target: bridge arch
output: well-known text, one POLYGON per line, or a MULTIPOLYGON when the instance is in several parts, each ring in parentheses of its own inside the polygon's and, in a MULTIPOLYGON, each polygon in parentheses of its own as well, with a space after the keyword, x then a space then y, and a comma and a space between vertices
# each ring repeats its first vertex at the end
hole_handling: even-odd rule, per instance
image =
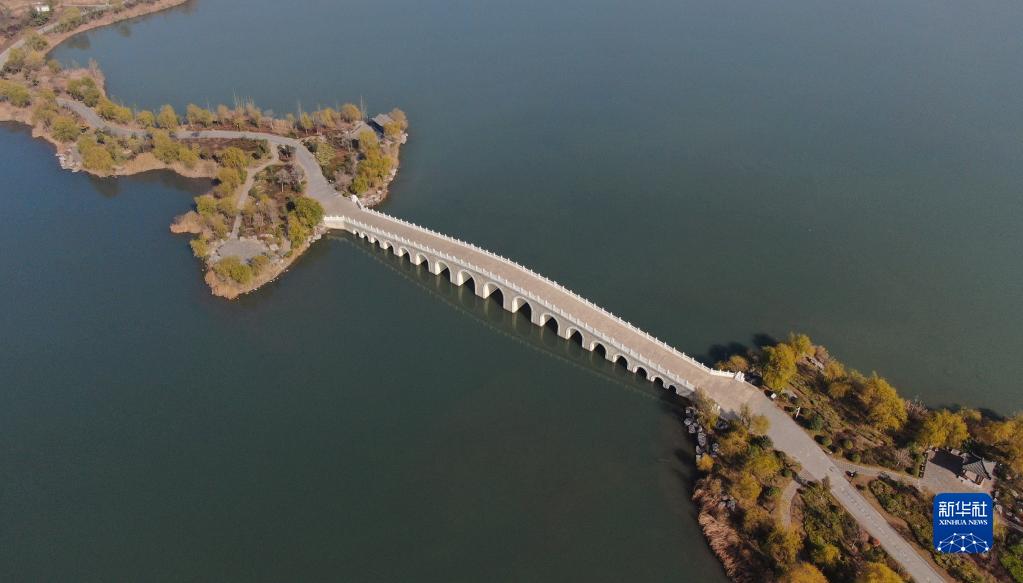
POLYGON ((556 316, 555 316, 549 312, 542 312, 540 316, 539 322, 540 326, 546 326, 550 322, 554 322, 552 327, 555 332, 560 332, 562 325, 556 316))
POLYGON ((584 349, 587 348, 587 335, 577 326, 571 321, 564 323, 563 332, 558 334, 570 342, 574 342, 583 347, 584 349))
POLYGON ((532 313, 533 308, 527 300, 521 296, 515 296, 511 302, 511 307, 510 311, 514 313, 518 312, 523 306, 527 307, 530 311, 532 313))
POLYGON ((628 371, 629 367, 630 369, 628 361, 623 354, 618 354, 613 356, 611 360, 615 365, 622 364, 628 371))
POLYGON ((488 282, 483 283, 481 290, 481 295, 485 298, 489 298, 495 291, 500 293, 503 300, 504 293, 499 285, 493 282, 488 281, 488 282))
POLYGON ((417 252, 412 259, 412 263, 417 266, 422 264, 428 261, 427 255, 417 252))
POLYGON ((496 287, 488 298, 496 303, 501 306, 501 308, 508 312, 509 308, 509 300, 505 290, 502 288, 496 287))
POLYGON ((452 283, 458 286, 462 286, 469 281, 472 280, 475 288, 476 282, 474 275, 470 272, 463 269, 456 269, 452 274, 452 283))
POLYGON ((585 348, 585 344, 583 335, 581 331, 577 328, 572 326, 568 326, 566 333, 566 339, 570 342, 574 342, 581 346, 585 348))
POLYGON ((441 260, 437 259, 433 259, 429 262, 428 266, 431 272, 436 275, 440 275, 445 270, 451 271, 447 263, 441 260))
POLYGON ((597 353, 607 358, 607 349, 603 343, 599 341, 592 341, 588 348, 589 351, 597 353))
POLYGON ((637 366, 634 372, 639 376, 645 379, 648 378, 648 373, 646 369, 642 366, 637 366))
POLYGON ((407 257, 411 262, 412 255, 408 249, 404 247, 397 247, 396 254, 399 258, 403 257, 407 257))

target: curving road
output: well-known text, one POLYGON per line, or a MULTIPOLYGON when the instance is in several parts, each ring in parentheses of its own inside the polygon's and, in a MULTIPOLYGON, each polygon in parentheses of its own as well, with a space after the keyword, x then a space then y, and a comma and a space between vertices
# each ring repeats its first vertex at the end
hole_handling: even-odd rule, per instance
MULTIPOLYGON (((213 130, 202 130, 196 131, 180 130, 173 133, 174 137, 181 139, 244 139, 265 140, 274 145, 289 146, 295 149, 296 162, 303 170, 306 176, 307 186, 306 194, 322 204, 327 215, 335 214, 355 208, 354 203, 337 192, 325 178, 314 156, 299 140, 273 134, 251 131, 213 130)), ((92 127, 119 137, 145 137, 149 131, 111 123, 100 117, 97 112, 79 101, 63 98, 57 98, 58 104, 76 114, 92 127)))
MULTIPOLYGON (((591 342, 590 350, 597 341, 607 347, 609 357, 619 354, 631 364, 630 371, 641 365, 650 377, 661 376, 665 386, 705 389, 727 415, 737 415, 743 405, 748 405, 754 413, 764 415, 770 422, 769 434, 776 448, 801 464, 804 472, 817 480, 829 478, 832 494, 863 528, 876 539, 917 583, 946 581, 844 478, 843 472, 787 413, 780 409, 757 388, 730 375, 709 368, 556 283, 514 262, 470 244, 361 206, 337 193, 323 175, 313 156, 298 140, 260 132, 213 130, 175 132, 177 138, 241 138, 258 139, 295 148, 297 163, 305 170, 309 195, 324 205, 326 226, 367 236, 397 251, 398 244, 432 257, 434 261, 442 260, 503 288, 520 295, 533 304, 531 310, 546 309, 559 325, 559 333, 566 337, 565 326, 572 326, 585 331, 591 342)), ((120 136, 145 135, 145 131, 108 123, 82 103, 59 98, 60 105, 73 111, 94 127, 120 136)), ((483 283, 475 279, 477 289, 483 283)))

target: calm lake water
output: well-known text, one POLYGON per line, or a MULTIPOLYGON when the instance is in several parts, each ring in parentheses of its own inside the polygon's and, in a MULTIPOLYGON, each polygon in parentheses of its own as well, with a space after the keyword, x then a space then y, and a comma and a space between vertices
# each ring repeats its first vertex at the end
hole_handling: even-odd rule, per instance
POLYGON ((49 146, 12 126, 0 126, 0 175, 5 176, 5 212, 0 214, 0 245, 15 252, 0 255, 0 294, 8 300, 0 314, 3 390, 0 394, 0 514, 0 578, 7 581, 294 580, 400 581, 669 580, 690 574, 723 581, 718 565, 705 549, 688 501, 693 453, 668 405, 627 373, 474 295, 343 236, 322 241, 280 283, 232 304, 210 297, 184 241, 167 233, 168 220, 206 186, 161 172, 115 181, 61 172, 49 146))
MULTIPOLYGON (((931 404, 960 402, 1008 413, 1021 407, 1023 257, 1023 135, 1022 5, 1004 1, 975 6, 917 1, 834 6, 813 2, 423 2, 392 0, 364 3, 197 0, 180 9, 78 36, 55 52, 63 62, 98 60, 114 97, 141 107, 229 102, 247 96, 278 113, 362 99, 373 112, 399 106, 409 113, 412 135, 386 211, 484 245, 536 268, 688 352, 708 355, 720 346, 803 329, 858 369, 877 371, 931 404)), ((583 580, 724 580, 690 516, 688 449, 668 408, 624 374, 464 293, 342 236, 323 241, 277 284, 234 303, 210 299, 184 239, 168 234, 167 225, 205 185, 161 173, 109 182, 60 172, 49 147, 10 127, 0 130, 0 174, 5 178, 0 261, 0 375, 0 468, 6 477, 0 492, 0 565, 12 579, 112 579, 583 580)))

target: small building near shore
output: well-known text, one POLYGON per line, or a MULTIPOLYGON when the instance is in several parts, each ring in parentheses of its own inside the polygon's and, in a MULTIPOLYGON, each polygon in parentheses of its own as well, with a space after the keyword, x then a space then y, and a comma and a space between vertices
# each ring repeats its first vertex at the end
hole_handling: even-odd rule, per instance
POLYGON ((962 465, 958 474, 961 478, 981 487, 987 487, 994 479, 994 474, 996 463, 992 461, 984 459, 971 453, 962 453, 962 465))
POLYGON ((47 14, 51 12, 51 6, 46 3, 38 2, 32 5, 32 12, 37 15, 42 14, 47 14))
POLYGON ((378 114, 371 119, 370 123, 378 133, 383 134, 385 131, 386 126, 394 121, 388 114, 378 114))
POLYGON ((387 136, 387 127, 398 122, 388 114, 379 114, 370 120, 370 124, 376 132, 377 131, 381 138, 396 141, 400 143, 405 143, 407 139, 407 133, 399 128, 399 132, 397 136, 387 136))
POLYGON ((357 141, 360 134, 364 131, 370 131, 374 133, 378 132, 370 125, 361 120, 354 123, 352 127, 346 132, 347 139, 351 141, 357 141))

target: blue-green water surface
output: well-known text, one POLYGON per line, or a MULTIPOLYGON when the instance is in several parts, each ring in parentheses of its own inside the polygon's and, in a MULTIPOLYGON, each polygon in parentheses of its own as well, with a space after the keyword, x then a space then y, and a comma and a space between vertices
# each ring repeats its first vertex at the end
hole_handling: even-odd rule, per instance
MULTIPOLYGON (((81 35, 55 51, 63 62, 97 60, 115 97, 137 106, 212 104, 248 97, 278 112, 363 100, 372 111, 403 107, 413 131, 386 211, 478 243, 543 271, 690 353, 709 354, 714 346, 803 329, 855 367, 878 371, 931 404, 962 402, 1008 413, 1023 406, 1020 326, 1023 115, 1019 4, 752 2, 419 2, 392 0, 368 3, 197 0, 180 9, 81 35)), ((167 224, 207 185, 161 173, 108 181, 59 171, 50 147, 6 125, 0 132, 3 211, 0 215, 0 472, 0 578, 12 580, 313 580, 398 581, 724 580, 691 515, 689 448, 665 405, 625 375, 488 304, 341 236, 322 241, 277 283, 233 303, 210 298, 184 239, 167 233, 167 224)))

